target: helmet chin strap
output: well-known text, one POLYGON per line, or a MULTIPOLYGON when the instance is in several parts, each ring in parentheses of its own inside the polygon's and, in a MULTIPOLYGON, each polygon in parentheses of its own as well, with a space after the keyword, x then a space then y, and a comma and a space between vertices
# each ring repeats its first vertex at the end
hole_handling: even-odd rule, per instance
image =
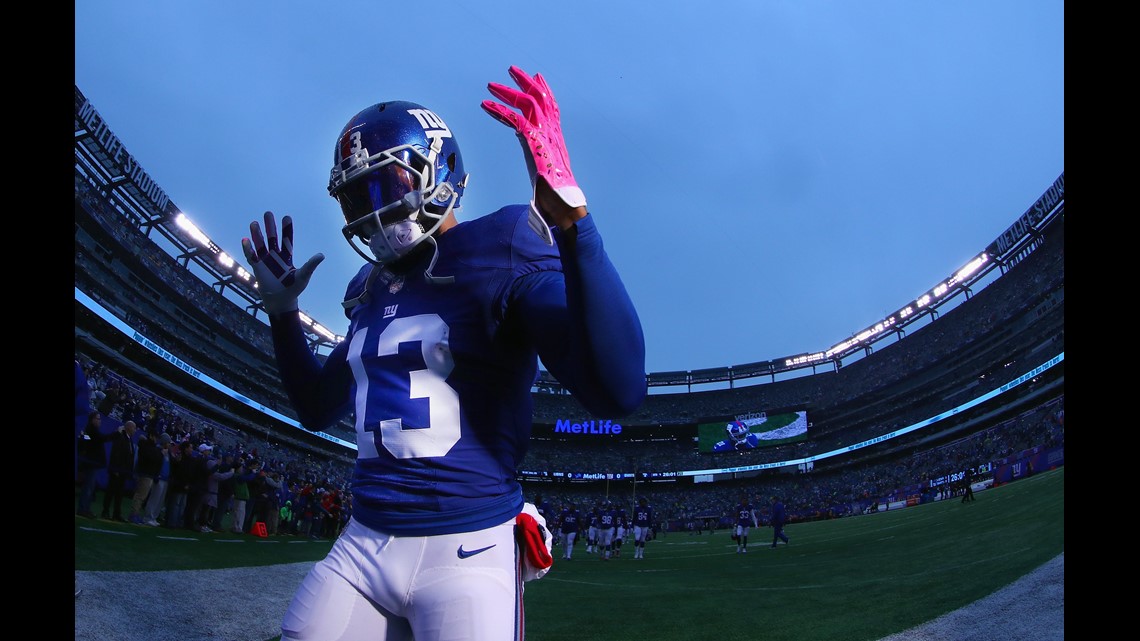
POLYGON ((452 284, 455 280, 455 276, 435 276, 431 273, 438 259, 439 254, 437 242, 435 236, 428 236, 426 242, 432 245, 432 257, 428 266, 424 272, 424 277, 430 284, 439 285, 452 284))
MULTIPOLYGON (((385 263, 380 261, 368 261, 374 264, 368 275, 362 293, 354 298, 342 301, 342 306, 347 310, 368 302, 371 298, 371 289, 375 280, 385 269, 385 263)), ((429 236, 423 242, 430 244, 432 249, 432 256, 429 263, 423 274, 426 281, 432 285, 445 285, 454 283, 455 276, 436 276, 431 273, 438 259, 438 245, 434 236, 429 236)))
MULTIPOLYGON (((426 199, 421 191, 413 190, 404 195, 400 200, 372 214, 375 219, 399 206, 410 213, 409 217, 382 227, 378 232, 371 234, 367 242, 367 252, 355 243, 350 231, 345 234, 354 250, 369 262, 381 268, 400 260, 421 243, 431 244, 432 256, 423 274, 426 281, 433 285, 445 285, 455 282, 455 276, 435 276, 432 271, 438 261, 439 251, 435 236, 427 234, 420 220, 427 217, 423 208, 426 199)), ((374 269, 369 275, 364 294, 354 299, 345 301, 341 304, 347 309, 366 301, 373 278, 380 270, 374 269)), ((451 198, 452 205, 458 196, 449 184, 443 183, 427 199, 451 198)), ((449 205, 441 218, 450 214, 454 209, 449 205)), ((438 223, 431 228, 438 227, 438 223)))

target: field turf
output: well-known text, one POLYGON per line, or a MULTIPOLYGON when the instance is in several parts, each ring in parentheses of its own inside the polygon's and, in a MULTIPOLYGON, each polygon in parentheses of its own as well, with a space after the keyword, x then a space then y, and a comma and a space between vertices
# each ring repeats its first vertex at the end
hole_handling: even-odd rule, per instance
MULTIPOLYGON (((761 639, 765 641, 872 641, 913 627, 987 596, 1064 552, 1064 467, 996 488, 977 492, 975 502, 963 504, 958 498, 875 514, 787 526, 790 543, 771 550, 771 528, 752 528, 747 554, 738 554, 727 530, 701 536, 671 532, 648 543, 644 560, 633 559, 633 545, 627 541, 619 558, 603 561, 579 542, 570 561, 561 560, 562 547, 554 548, 555 568, 544 578, 525 585, 527 641, 603 639, 607 641, 725 641, 761 639)), ((196 539, 192 552, 168 538, 172 531, 101 521, 94 531, 89 520, 76 516, 75 570, 157 571, 256 566, 319 560, 332 544, 325 540, 293 545, 258 545, 256 537, 241 535, 250 545, 229 543, 236 535, 177 532, 173 535, 196 539), (113 536, 117 530, 134 536, 113 536)))

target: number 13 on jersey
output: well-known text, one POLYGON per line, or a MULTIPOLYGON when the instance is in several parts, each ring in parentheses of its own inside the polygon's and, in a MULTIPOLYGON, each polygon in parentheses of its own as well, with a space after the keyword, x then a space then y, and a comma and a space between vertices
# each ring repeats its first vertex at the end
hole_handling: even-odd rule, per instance
MULTIPOLYGON (((359 329, 353 336, 347 357, 356 383, 355 406, 358 458, 365 459, 378 457, 380 444, 395 457, 401 459, 444 456, 460 438, 459 394, 445 380, 455 366, 448 344, 448 326, 437 314, 425 314, 394 319, 379 336, 375 357, 396 356, 400 343, 418 343, 426 368, 403 372, 408 389, 370 390, 370 381, 361 356, 368 338, 368 328, 359 329), (368 416, 369 393, 407 394, 407 401, 426 398, 429 405, 428 426, 405 429, 400 416, 368 416)), ((404 402, 397 400, 396 407, 404 402)))

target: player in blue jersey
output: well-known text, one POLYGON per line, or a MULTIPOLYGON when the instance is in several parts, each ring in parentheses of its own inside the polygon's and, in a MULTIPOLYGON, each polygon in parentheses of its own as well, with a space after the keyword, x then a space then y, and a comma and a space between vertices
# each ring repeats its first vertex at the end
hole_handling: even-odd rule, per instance
POLYGON ((759 445, 760 440, 759 436, 751 432, 750 428, 741 421, 735 420, 726 424, 725 430, 728 438, 715 443, 712 449, 713 452, 721 452, 754 449, 759 445))
POLYGON ((588 524, 587 535, 587 553, 592 553, 599 552, 598 540, 599 534, 599 516, 601 509, 597 503, 594 507, 592 507, 586 516, 586 520, 588 524))
POLYGON ((580 516, 577 507, 573 503, 569 503, 562 511, 560 517, 560 528, 564 543, 564 554, 563 558, 566 560, 571 560, 574 545, 579 531, 580 521, 580 516))
POLYGON ((621 501, 613 502, 614 523, 615 527, 613 541, 613 557, 620 557, 621 549, 624 539, 626 528, 628 524, 626 511, 621 501))
POLYGON ((511 66, 510 74, 522 91, 489 82, 490 93, 507 104, 484 100, 482 109, 514 130, 522 144, 533 190, 531 204, 511 205, 464 223, 455 218, 468 178, 454 133, 439 115, 416 103, 396 101, 373 104, 352 117, 337 138, 328 189, 345 214, 344 237, 366 262, 347 286, 344 307, 349 325, 343 341, 321 360, 309 350, 297 301, 324 255, 318 253, 297 269, 293 262, 293 220, 267 212, 242 243, 268 313, 278 369, 302 426, 320 431, 350 413, 355 419, 358 453, 352 481, 353 515, 331 550, 303 579, 282 620, 282 640, 397 640, 447 638, 496 641, 524 638, 523 581, 540 577, 551 567, 550 539, 534 506, 526 501, 514 474, 527 449, 532 420, 531 388, 538 374, 538 358, 592 414, 619 417, 636 410, 646 395, 643 334, 636 311, 610 259, 570 168, 561 132, 558 107, 544 79, 511 66))
POLYGON ((644 549, 654 517, 652 508, 645 497, 641 497, 638 501, 638 505, 633 512, 634 546, 635 546, 634 559, 644 559, 644 549))
POLYGON ((627 513, 623 503, 624 502, 618 501, 613 502, 613 507, 615 518, 615 525, 623 524, 627 522, 627 513))
POLYGON ((598 541, 597 546, 602 555, 602 560, 609 560, 613 553, 614 536, 616 529, 616 511, 612 501, 606 500, 598 513, 598 541))
POLYGON ((742 494, 735 510, 737 516, 734 531, 733 533, 737 543, 737 553, 747 553, 747 538, 751 527, 758 527, 758 523, 754 507, 748 500, 746 496, 742 494))
POLYGON ((621 549, 623 546, 627 530, 625 519, 619 517, 616 519, 616 523, 613 547, 613 557, 621 557, 621 549))

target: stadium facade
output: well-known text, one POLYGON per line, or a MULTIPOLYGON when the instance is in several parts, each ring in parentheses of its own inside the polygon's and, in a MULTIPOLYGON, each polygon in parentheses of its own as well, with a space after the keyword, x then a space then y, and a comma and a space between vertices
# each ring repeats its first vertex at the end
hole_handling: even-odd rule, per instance
MULTIPOLYGON (((647 382, 652 392, 639 412, 627 417, 592 417, 544 371, 535 383, 534 445, 518 474, 527 484, 620 482, 687 483, 732 481, 766 475, 824 471, 892 457, 964 438, 1064 396, 1064 177, 1063 172, 1001 235, 917 299, 901 302, 897 311, 837 342, 829 349, 710 369, 649 373, 647 382), (790 412, 807 413, 808 438, 744 451, 697 453, 698 425, 790 412), (557 428, 572 424, 610 427, 575 431, 557 428)), ((320 434, 301 428, 278 382, 268 330, 251 275, 192 223, 115 135, 112 126, 75 87, 75 349, 226 430, 277 441, 338 462, 355 459, 355 433, 348 419, 320 434)), ((305 315, 312 351, 325 355, 340 337, 305 315)))

